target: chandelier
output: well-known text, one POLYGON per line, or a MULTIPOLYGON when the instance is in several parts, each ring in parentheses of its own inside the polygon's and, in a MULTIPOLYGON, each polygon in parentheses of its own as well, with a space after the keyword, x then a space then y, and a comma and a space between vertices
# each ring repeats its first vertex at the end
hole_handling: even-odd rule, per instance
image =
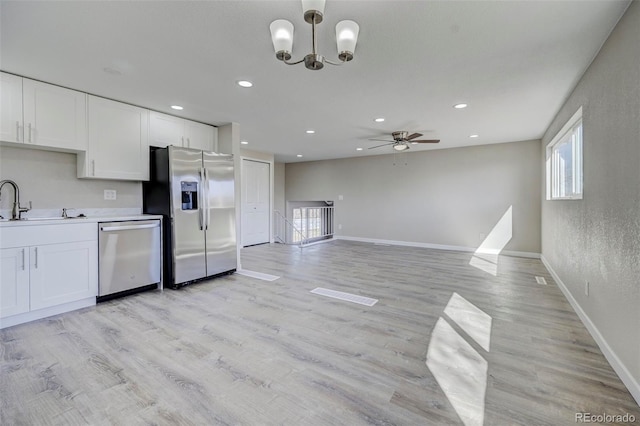
POLYGON ((312 52, 308 54, 302 59, 295 62, 290 62, 293 43, 293 39, 294 27, 292 23, 283 19, 276 20, 271 23, 270 28, 272 40, 277 59, 282 61, 286 64, 293 65, 304 62, 306 68, 312 70, 318 70, 323 68, 325 62, 332 65, 340 65, 353 59, 359 31, 359 25, 355 22, 351 20, 344 20, 339 22, 336 26, 336 38, 337 42, 338 58, 341 62, 334 62, 317 53, 316 25, 322 22, 325 4, 325 0, 302 0, 302 6, 304 14, 304 20, 312 25, 312 52))

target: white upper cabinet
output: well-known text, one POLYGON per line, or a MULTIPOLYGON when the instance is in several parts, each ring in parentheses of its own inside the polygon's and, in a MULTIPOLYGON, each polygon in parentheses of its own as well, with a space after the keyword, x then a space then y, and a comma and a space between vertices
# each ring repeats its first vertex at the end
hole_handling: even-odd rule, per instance
POLYGON ((153 111, 150 111, 150 132, 149 145, 163 148, 170 145, 179 146, 183 146, 184 140, 184 120, 181 118, 153 111))
POLYGON ((149 117, 149 111, 135 106, 89 95, 88 100, 88 123, 89 145, 86 153, 78 153, 78 177, 142 181, 149 179, 149 144, 148 139, 149 117))
POLYGON ((72 90, 24 78, 23 85, 24 142, 37 145, 76 151, 82 151, 87 149, 87 135, 86 94, 72 90))
POLYGON ((150 111, 150 146, 165 147, 171 145, 204 150, 207 151, 215 151, 217 148, 217 128, 212 126, 153 111, 150 111))
POLYGON ((190 148, 199 149, 207 151, 216 151, 217 147, 217 128, 211 126, 196 122, 185 120, 185 124, 186 146, 190 148))
POLYGON ((58 150, 69 151, 82 151, 87 149, 86 94, 81 92, 8 74, 0 74, 1 124, 0 136, 2 141, 58 150))
POLYGON ((22 91, 22 78, 14 75, 4 73, 0 73, 0 140, 7 142, 22 143, 23 108, 22 91))

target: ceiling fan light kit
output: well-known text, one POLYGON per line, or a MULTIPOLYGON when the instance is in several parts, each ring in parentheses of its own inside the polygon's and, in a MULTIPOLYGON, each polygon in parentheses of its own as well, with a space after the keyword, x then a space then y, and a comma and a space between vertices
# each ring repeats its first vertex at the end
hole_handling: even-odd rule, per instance
POLYGON ((384 144, 368 148, 373 149, 385 146, 392 145, 392 148, 397 151, 402 151, 410 149, 409 143, 413 144, 432 143, 439 143, 441 140, 421 140, 415 139, 424 135, 420 133, 413 133, 411 134, 407 131, 396 131, 391 134, 394 141, 389 141, 385 139, 368 139, 375 141, 382 141, 389 142, 384 144))
POLYGON ((353 59, 359 31, 359 25, 351 20, 340 21, 336 26, 336 37, 339 62, 334 62, 317 53, 316 25, 322 22, 324 14, 325 0, 302 0, 302 5, 305 21, 312 25, 312 51, 299 61, 290 62, 293 43, 294 26, 291 22, 281 19, 273 21, 270 26, 272 41, 277 59, 289 65, 304 63, 307 69, 316 70, 322 69, 325 63, 333 65, 340 65, 353 59))

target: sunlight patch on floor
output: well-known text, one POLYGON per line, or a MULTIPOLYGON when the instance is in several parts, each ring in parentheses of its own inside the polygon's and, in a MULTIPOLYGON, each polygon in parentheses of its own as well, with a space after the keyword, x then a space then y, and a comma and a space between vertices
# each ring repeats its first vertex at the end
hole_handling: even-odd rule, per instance
POLYGON ((510 206, 477 249, 468 264, 490 274, 496 277, 498 270, 498 256, 502 251, 512 237, 512 206, 510 206))
POLYGON ((457 293, 453 293, 444 311, 444 313, 466 332, 475 342, 488 352, 490 347, 490 338, 492 322, 491 316, 487 314, 476 306, 468 301, 457 293))
POLYGON ((427 351, 426 364, 459 417, 466 426, 482 426, 484 422, 485 404, 485 396, 487 384, 488 363, 485 359, 470 343, 471 339, 489 353, 492 324, 492 317, 459 294, 454 292, 450 298, 444 310, 448 320, 443 317, 439 318, 432 332, 427 351), (463 332, 458 332, 452 325, 457 325, 463 332))

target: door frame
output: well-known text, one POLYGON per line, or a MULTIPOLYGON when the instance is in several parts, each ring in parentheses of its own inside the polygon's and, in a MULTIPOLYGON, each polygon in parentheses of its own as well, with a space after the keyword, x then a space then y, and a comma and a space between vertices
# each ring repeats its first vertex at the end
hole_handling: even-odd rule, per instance
MULTIPOLYGON (((241 182, 244 182, 245 172, 244 160, 264 163, 269 165, 269 231, 268 229, 269 237, 269 243, 274 243, 273 226, 274 195, 274 160, 266 160, 263 158, 251 157, 253 156, 240 155, 241 175, 241 182)), ((242 227, 242 220, 243 216, 242 207, 243 209, 242 192, 243 186, 240 184, 240 207, 241 211, 240 220, 240 236, 239 247, 243 247, 242 236, 243 238, 242 227)))

